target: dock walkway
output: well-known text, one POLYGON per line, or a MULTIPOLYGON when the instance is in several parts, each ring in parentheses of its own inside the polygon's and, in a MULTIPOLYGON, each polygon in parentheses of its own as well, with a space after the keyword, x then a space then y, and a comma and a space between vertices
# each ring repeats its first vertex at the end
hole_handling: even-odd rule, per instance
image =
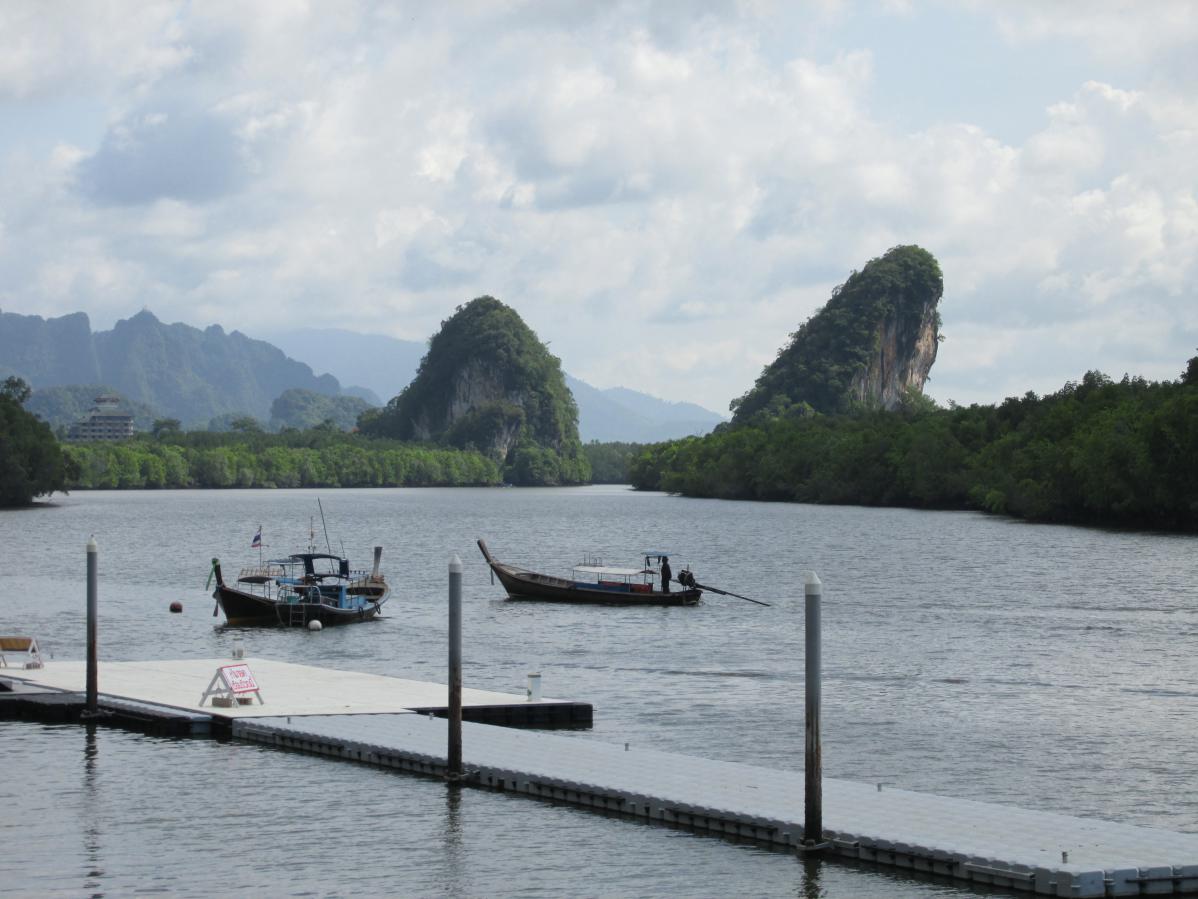
MULTIPOLYGON (((381 675, 324 668, 259 658, 235 659, 211 659, 99 662, 98 681, 102 703, 114 708, 129 702, 146 703, 198 713, 210 713, 218 730, 233 720, 249 717, 285 715, 342 715, 420 712, 444 715, 448 705, 448 687, 440 684, 381 675), (259 683, 264 702, 214 709, 210 703, 202 708, 198 704, 204 690, 218 667, 233 664, 248 664, 259 683)), ((462 689, 463 717, 467 720, 514 726, 591 726, 594 708, 588 703, 548 698, 528 701, 525 696, 478 689, 462 689)), ((4 669, 3 676, 39 688, 79 693, 86 689, 86 662, 55 660, 39 670, 4 669)))
MULTIPOLYGON (((1198 836, 900 790, 828 778, 823 779, 825 835, 838 855, 1047 895, 1089 897, 1198 892, 1198 836)), ((791 847, 802 841, 803 771, 780 771, 551 734, 526 732, 469 723, 463 725, 463 752, 469 783, 791 847)), ((429 774, 443 774, 446 766, 447 721, 414 715, 318 716, 299 719, 260 718, 235 722, 233 737, 302 751, 429 774)))
MULTIPOLYGON (((824 821, 831 852, 846 857, 1044 895, 1086 897, 1198 893, 1198 835, 1165 831, 824 778, 824 821)), ((132 715, 167 714, 173 709, 194 728, 198 719, 210 714, 214 733, 288 749, 431 775, 444 775, 447 765, 446 686, 251 658, 243 661, 252 668, 267 704, 199 709, 199 698, 216 668, 229 660, 100 663, 101 701, 132 715)), ((543 732, 529 732, 466 721, 462 738, 467 783, 788 847, 801 843, 804 805, 803 771, 773 770, 543 732)), ((464 689, 464 714, 535 725, 538 714, 591 720, 591 705, 464 689)), ((84 662, 53 661, 45 669, 4 671, 20 689, 8 695, 14 706, 24 697, 76 701, 85 678, 84 662)))

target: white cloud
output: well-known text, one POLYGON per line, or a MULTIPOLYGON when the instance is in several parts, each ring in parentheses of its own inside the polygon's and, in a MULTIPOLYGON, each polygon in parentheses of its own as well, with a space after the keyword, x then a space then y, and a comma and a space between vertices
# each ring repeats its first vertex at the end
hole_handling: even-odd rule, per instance
MULTIPOLYGON (((874 101, 880 52, 850 44, 803 52, 773 45, 776 34, 803 34, 803 46, 819 48, 826 28, 874 14, 858 5, 713 4, 690 16, 665 15, 648 3, 595 7, 273 3, 258 7, 252 20, 231 3, 92 4, 76 10, 97 33, 84 41, 46 5, 0 7, 0 89, 48 140, 0 137, 0 193, 5 199, 0 291, 6 309, 54 314, 85 308, 100 326, 149 305, 160 318, 253 331, 282 313, 303 321, 424 340, 460 302, 487 292, 512 304, 573 372, 601 386, 625 385, 723 410, 848 273, 897 243, 921 243, 939 258, 945 274, 945 343, 933 374, 932 395, 966 401, 1053 387, 1089 368, 1177 370, 1198 339, 1190 286, 1198 269, 1198 104, 1175 67, 1149 68, 1131 84, 1106 76, 1100 65, 1042 111, 1039 131, 1017 146, 996 138, 982 101, 968 119, 905 129, 874 101), (89 146, 33 112, 35 96, 53 108, 85 104, 108 129, 89 146)), ((1101 3, 1097 23, 1075 25, 1041 5, 977 4, 1027 63, 1037 46, 1081 41, 1087 59, 1120 22, 1136 47, 1177 47, 1168 31, 1101 3)), ((929 7, 902 2, 881 13, 910 19, 929 7)), ((1177 6, 1166 16, 1183 35, 1190 26, 1177 6)))
POLYGON ((1162 52, 1177 49, 1192 55, 1198 36, 1198 11, 1190 0, 1155 0, 1148 4, 1129 3, 1124 0, 1088 0, 1083 9, 1069 4, 1039 2, 1035 0, 986 0, 980 5, 993 11, 1004 34, 1015 42, 1035 42, 1050 39, 1063 39, 1082 42, 1094 55, 1138 62, 1150 62, 1162 52))
POLYGON ((0 98, 19 100, 42 97, 61 91, 78 91, 101 97, 115 90, 144 88, 186 64, 193 56, 179 19, 180 4, 163 0, 133 4, 104 2, 70 5, 48 4, 34 0, 11 0, 0 5, 0 98))

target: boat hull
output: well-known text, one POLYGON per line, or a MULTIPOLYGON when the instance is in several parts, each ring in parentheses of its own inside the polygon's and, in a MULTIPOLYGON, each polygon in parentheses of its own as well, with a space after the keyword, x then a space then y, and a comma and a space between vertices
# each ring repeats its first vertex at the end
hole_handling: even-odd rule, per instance
POLYGON ((318 621, 324 626, 353 623, 371 619, 379 615, 381 606, 389 596, 385 592, 362 607, 349 609, 338 608, 324 603, 298 602, 294 603, 282 602, 266 597, 245 592, 226 585, 219 585, 213 595, 224 614, 229 626, 287 626, 306 627, 311 621, 318 621))

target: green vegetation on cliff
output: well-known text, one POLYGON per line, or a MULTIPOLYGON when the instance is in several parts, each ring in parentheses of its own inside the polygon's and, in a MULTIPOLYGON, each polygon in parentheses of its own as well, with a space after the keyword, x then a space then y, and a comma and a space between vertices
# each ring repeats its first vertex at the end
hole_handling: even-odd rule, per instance
POLYGON ((747 426, 724 428, 709 436, 655 445, 634 461, 631 474, 634 487, 723 498, 985 510, 1034 520, 1198 531, 1198 359, 1193 358, 1179 381, 1156 383, 1125 377, 1119 383, 1096 371, 1042 399, 1031 393, 996 405, 937 409, 929 403, 892 413, 877 411, 838 416, 776 417, 747 426))
POLYGON ((299 388, 292 388, 283 392, 271 405, 270 427, 276 431, 285 428, 308 429, 329 421, 342 430, 348 431, 354 428, 360 415, 371 408, 371 404, 358 397, 350 396, 330 396, 299 388))
POLYGON ((459 307, 432 339, 414 380, 382 409, 365 413, 359 421, 362 432, 374 436, 424 441, 482 452, 504 466, 505 477, 514 484, 531 485, 582 483, 589 479, 589 467, 578 439, 577 408, 563 378, 559 360, 553 356, 513 309, 487 295, 459 307))
MULTIPOLYGON (((731 404, 735 423, 744 423, 756 418, 846 411, 854 405, 853 382, 865 378, 880 353, 893 349, 891 379, 902 375, 912 363, 923 364, 922 371, 911 374, 920 389, 934 356, 939 319, 936 307, 944 290, 940 267, 932 255, 918 246, 900 246, 871 261, 836 288, 827 304, 791 335, 791 341, 764 370, 750 390, 731 404), (919 359, 917 345, 922 337, 929 339, 930 358, 919 359), (884 336, 890 336, 896 345, 891 349, 880 345, 884 336)), ((877 395, 863 403, 867 406, 891 406, 877 395)), ((897 399, 906 391, 891 383, 889 393, 897 399)))
POLYGON ((0 386, 0 506, 28 505, 34 497, 64 490, 66 464, 59 446, 49 426, 24 409, 22 404, 28 399, 30 392, 28 385, 18 377, 7 377, 0 386))

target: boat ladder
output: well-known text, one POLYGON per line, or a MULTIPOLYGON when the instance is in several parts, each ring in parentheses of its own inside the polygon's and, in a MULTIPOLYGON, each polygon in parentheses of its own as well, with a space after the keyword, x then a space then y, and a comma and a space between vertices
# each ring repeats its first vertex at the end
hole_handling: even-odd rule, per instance
POLYGON ((307 614, 306 605, 299 603, 287 605, 289 620, 288 622, 289 626, 304 626, 307 622, 307 614))

